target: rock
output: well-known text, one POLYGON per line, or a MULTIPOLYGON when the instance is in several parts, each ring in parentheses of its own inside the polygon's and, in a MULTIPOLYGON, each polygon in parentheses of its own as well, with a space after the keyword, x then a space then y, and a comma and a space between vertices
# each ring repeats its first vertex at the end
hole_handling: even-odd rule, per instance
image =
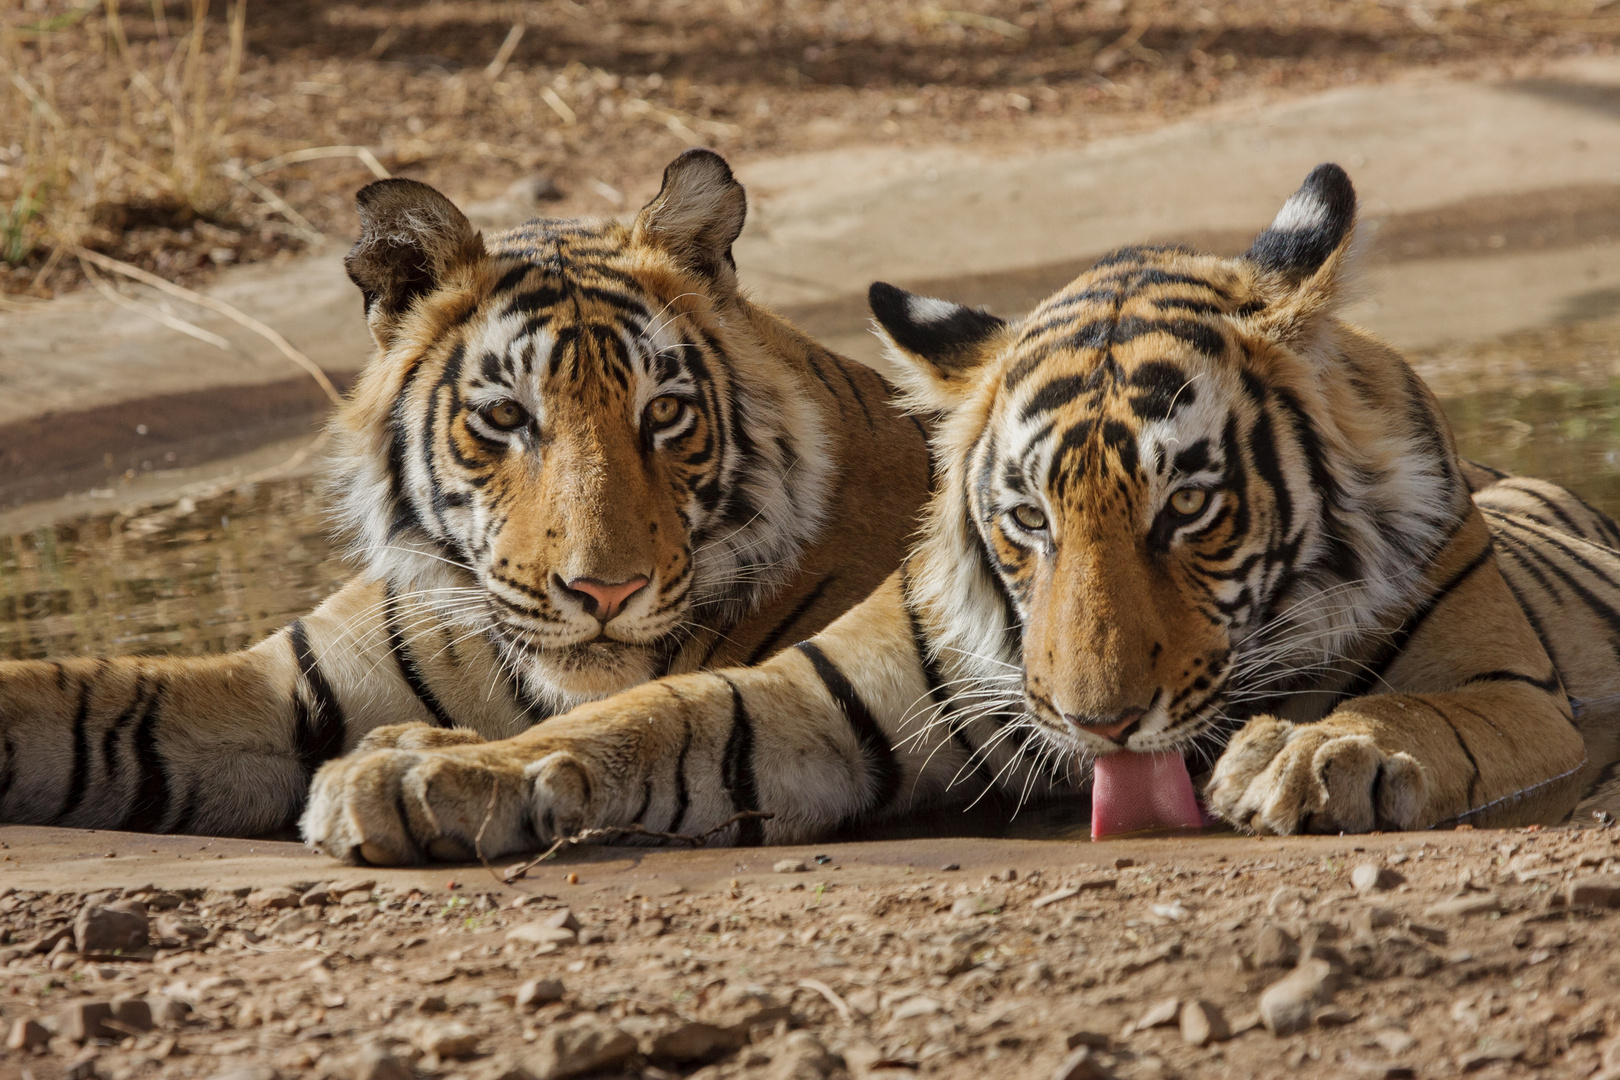
POLYGON ((516 1066, 500 1075, 500 1080, 564 1080, 620 1065, 638 1052, 636 1039, 617 1027, 592 1018, 580 1024, 552 1025, 541 1032, 532 1049, 521 1055, 516 1066))
POLYGON ((803 860, 793 859, 784 859, 776 862, 773 867, 775 873, 802 873, 808 871, 808 866, 803 860))
POLYGON ((32 1050, 46 1045, 51 1037, 50 1031, 42 1024, 31 1018, 17 1019, 12 1026, 5 1045, 9 1050, 18 1051, 32 1050))
POLYGON ((1079 1030, 1069 1034, 1066 1038, 1066 1049, 1072 1049, 1083 1046, 1095 1049, 1107 1049, 1111 1043, 1111 1037, 1104 1033, 1087 1030, 1079 1030))
POLYGON ((246 901, 248 907, 257 910, 275 910, 299 907, 301 894, 289 888, 278 887, 259 890, 249 894, 246 901))
POLYGON ((171 913, 165 913, 158 916, 152 925, 159 941, 183 943, 201 940, 208 936, 208 928, 198 921, 171 913))
POLYGON ((1317 1008, 1327 1004, 1332 997, 1335 979, 1332 966, 1325 959, 1306 959, 1291 973, 1270 986, 1262 993, 1259 1003, 1260 1020, 1272 1034, 1278 1037, 1290 1035, 1309 1026, 1317 1008))
POLYGON ((114 1016, 111 1004, 105 1001, 86 1000, 73 1002, 63 1007, 58 1016, 57 1033, 72 1041, 82 1043, 92 1038, 122 1038, 123 1034, 105 1025, 114 1016))
POLYGON ((174 1026, 185 1022, 192 1010, 190 1005, 184 1001, 161 994, 147 996, 146 1002, 155 1025, 166 1027, 174 1026))
POLYGON ((931 1015, 942 1010, 941 1003, 932 998, 922 995, 915 995, 898 1002, 892 1009, 891 1015, 894 1020, 900 1021, 922 1016, 931 1015))
POLYGON ((71 947, 73 943, 74 932, 72 927, 65 927, 49 932, 22 947, 25 953, 39 955, 53 953, 64 941, 71 947))
POLYGON ((336 1080, 412 1080, 416 1075, 415 1069, 406 1061, 402 1060, 382 1047, 373 1044, 327 1062, 327 1073, 336 1080))
POLYGON ((635 933, 639 936, 649 938, 658 937, 665 933, 668 927, 667 921, 658 915, 649 918, 645 918, 636 924, 635 933))
POLYGON ((1495 1041, 1487 1038, 1482 1046, 1459 1056, 1457 1060, 1458 1067, 1464 1072, 1471 1072, 1495 1062, 1508 1062, 1516 1060, 1526 1054, 1527 1048, 1525 1043, 1509 1040, 1495 1041))
POLYGON ((551 979, 534 979, 523 983, 517 991, 516 1004, 520 1009, 533 1010, 543 1005, 561 1000, 566 992, 561 980, 551 979))
POLYGON ((1173 997, 1159 1001, 1148 1009, 1133 1025, 1135 1030, 1145 1030, 1174 1022, 1179 1014, 1180 1000, 1173 997))
POLYGON ((818 1080, 836 1073, 843 1075, 839 1059, 828 1052, 819 1039, 805 1031, 794 1031, 787 1034, 781 1041, 770 1046, 772 1055, 768 1070, 763 1073, 762 1080, 818 1080))
POLYGON ((642 1052, 649 1058, 681 1064, 710 1061, 736 1050, 743 1044, 741 1038, 732 1030, 690 1020, 655 1035, 642 1046, 642 1052))
POLYGON ((102 955, 126 953, 143 948, 148 944, 148 922, 144 911, 124 910, 87 904, 79 913, 74 925, 74 935, 78 950, 82 954, 102 955))
POLYGON ((1568 886, 1567 895, 1569 905, 1579 907, 1612 908, 1620 907, 1620 882, 1613 874, 1602 877, 1590 877, 1574 881, 1568 886))
POLYGON ((139 997, 117 997, 111 1002, 112 1012, 112 1020, 125 1030, 125 1034, 150 1031, 154 1026, 153 1012, 148 1001, 139 997))
POLYGON ((1392 889, 1404 882, 1404 877, 1393 870, 1375 863, 1365 862, 1355 866, 1351 873, 1351 881, 1356 893, 1364 895, 1392 889))
POLYGON ((260 1064, 239 1066, 214 1073, 209 1075, 205 1080, 279 1080, 280 1074, 271 1066, 260 1064))
POLYGON ((1406 1032, 1396 1028, 1386 1028, 1373 1032, 1371 1039, 1392 1056, 1399 1056, 1409 1050, 1416 1045, 1416 1040, 1406 1032))
POLYGON ((562 946, 576 944, 577 936, 573 930, 536 924, 526 924, 507 931, 506 940, 510 942, 539 945, 551 945, 562 946))
POLYGON ((324 906, 329 902, 331 885, 327 883, 318 883, 303 892, 299 898, 299 907, 319 907, 324 906))
POLYGON ((1297 961, 1299 956, 1299 944, 1293 937, 1276 925, 1268 923, 1262 926, 1257 937, 1254 953, 1254 962, 1257 967, 1290 967, 1297 961))
POLYGON ((416 1005, 417 1011, 426 1014, 434 1014, 448 1012, 450 1007, 446 998, 438 993, 421 998, 416 1005))
POLYGON ((579 930, 577 936, 579 945, 587 945, 600 943, 606 940, 604 931, 599 928, 586 928, 579 930))
POLYGON ((565 197, 562 191, 551 177, 538 173, 521 178, 510 185, 507 190, 508 198, 521 202, 533 204, 549 201, 555 201, 565 197))
POLYGON ((1207 1001, 1193 1000, 1184 1004, 1180 1011, 1180 1032, 1184 1042, 1195 1047, 1202 1047, 1212 1042, 1222 1042, 1230 1037, 1230 1028, 1221 1010, 1215 1005, 1207 1001))
POLYGON ((411 1032, 411 1044, 425 1054, 432 1054, 443 1060, 466 1058, 475 1052, 479 1038, 478 1034, 459 1021, 431 1021, 419 1023, 411 1032))
POLYGON ((1390 909, 1375 905, 1356 908, 1351 914, 1351 925, 1356 934, 1369 937, 1374 930, 1397 925, 1399 921, 1399 914, 1390 909))
POLYGON ((581 928, 580 923, 570 908, 563 908, 543 913, 537 921, 538 925, 567 930, 577 933, 581 928))
POLYGON ((352 907, 370 904, 374 898, 370 888, 354 889, 343 893, 339 896, 337 901, 340 906, 348 906, 352 907))
POLYGON ((1052 1080, 1113 1080, 1114 1074, 1104 1066, 1092 1048, 1088 1046, 1080 1046, 1072 1051, 1058 1066, 1052 1075, 1052 1080))
POLYGON ((1425 909, 1425 915, 1432 918, 1464 917, 1502 910, 1501 900, 1493 893, 1473 893, 1456 897, 1431 905, 1425 909))
POLYGON ((283 916, 270 927, 269 934, 279 936, 298 933, 320 923, 321 917, 317 909, 302 907, 283 916))
POLYGON ((960 897, 953 903, 950 912, 953 917, 960 918, 971 918, 992 913, 1000 906, 991 898, 979 895, 960 897))

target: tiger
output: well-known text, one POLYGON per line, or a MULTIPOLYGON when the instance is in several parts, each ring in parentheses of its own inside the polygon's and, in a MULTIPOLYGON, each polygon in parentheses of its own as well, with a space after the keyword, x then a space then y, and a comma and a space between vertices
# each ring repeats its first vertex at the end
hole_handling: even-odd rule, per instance
POLYGON ((441 192, 410 179, 382 179, 357 193, 361 235, 345 260, 377 349, 333 419, 330 500, 360 573, 313 611, 243 652, 194 658, 85 658, 0 663, 0 821, 172 833, 293 836, 312 778, 323 763, 353 750, 372 728, 407 720, 499 740, 581 704, 667 674, 754 663, 821 628, 864 598, 901 562, 927 496, 930 466, 923 424, 888 405, 891 390, 871 368, 832 353, 746 295, 731 250, 746 218, 746 193, 721 156, 694 148, 667 166, 660 191, 632 220, 539 220, 485 238, 441 192))
MULTIPOLYGON (((879 282, 868 293, 891 375, 912 412, 931 415, 936 477, 917 544, 874 594, 820 632, 757 664, 663 678, 576 709, 504 741, 390 725, 317 774, 301 828, 307 843, 342 861, 385 864, 527 852, 594 827, 693 835, 719 827, 715 841, 744 847, 839 837, 905 813, 938 817, 993 793, 1007 803, 1080 794, 1101 773, 1167 757, 1198 768, 1205 814, 1245 834, 1292 834, 1555 822, 1614 780, 1617 728, 1603 707, 1620 685, 1620 536, 1613 522, 1562 488, 1461 462, 1437 400, 1397 350, 1337 315, 1355 279, 1356 194, 1347 173, 1331 163, 1314 169, 1242 256, 1218 257, 1171 245, 1116 250, 1016 321, 879 282)), ((1155 766, 1120 797, 1152 800, 1173 775, 1155 766)))

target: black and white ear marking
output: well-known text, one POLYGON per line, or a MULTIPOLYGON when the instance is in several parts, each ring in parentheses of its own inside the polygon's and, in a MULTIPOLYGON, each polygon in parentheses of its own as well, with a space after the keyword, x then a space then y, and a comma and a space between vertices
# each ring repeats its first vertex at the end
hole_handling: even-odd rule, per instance
POLYGON ((683 268, 703 274, 719 284, 734 284, 736 268, 731 249, 744 225, 747 207, 746 193, 723 158, 712 151, 696 147, 682 153, 666 167, 660 192, 639 212, 633 227, 633 240, 667 251, 683 268))
POLYGON ((395 177, 366 185, 356 196, 362 234, 345 258, 345 269, 363 294, 367 319, 380 345, 386 346, 399 319, 418 298, 438 288, 450 270, 480 258, 484 251, 481 237, 461 211, 447 198, 429 185, 395 177))
POLYGON ((948 374, 964 360, 974 358, 985 341, 1006 325, 1003 320, 987 312, 940 299, 915 295, 883 282, 874 282, 869 289, 869 306, 879 325, 897 347, 931 364, 942 374, 948 374))
POLYGON ((1320 268, 1347 238, 1354 226, 1356 210, 1356 196, 1348 174, 1336 164, 1326 163, 1314 168, 1302 185, 1285 203, 1271 225, 1256 238, 1245 257, 1263 269, 1292 281, 1300 281, 1320 268))

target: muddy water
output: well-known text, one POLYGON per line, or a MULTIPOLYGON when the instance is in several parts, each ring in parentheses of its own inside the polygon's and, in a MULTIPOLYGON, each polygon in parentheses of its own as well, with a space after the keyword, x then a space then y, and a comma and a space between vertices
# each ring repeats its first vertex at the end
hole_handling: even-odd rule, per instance
MULTIPOLYGON (((200 654, 244 647, 308 610, 350 575, 323 517, 317 483, 308 479, 248 487, 201 502, 134 517, 109 513, 0 538, 0 659, 106 654, 200 654)), ((1464 456, 1515 472, 1545 477, 1569 486, 1613 516, 1620 510, 1620 323, 1588 323, 1472 346, 1457 346, 1413 358, 1440 395, 1464 456)))

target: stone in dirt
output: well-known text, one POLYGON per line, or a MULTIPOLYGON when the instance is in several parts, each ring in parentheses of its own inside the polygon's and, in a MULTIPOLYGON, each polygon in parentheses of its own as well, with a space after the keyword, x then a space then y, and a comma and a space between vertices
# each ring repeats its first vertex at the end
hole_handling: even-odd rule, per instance
POLYGON ((563 908, 543 913, 537 921, 537 925, 578 932, 582 926, 570 908, 563 908))
POLYGON ((1051 1076, 1051 1080, 1114 1080, 1114 1074, 1101 1061, 1091 1047, 1081 1046, 1072 1051, 1057 1067, 1051 1076))
POLYGON ((335 1080, 413 1080, 417 1073, 411 1065, 380 1046, 370 1045, 335 1059, 326 1059, 322 1063, 328 1076, 335 1080))
POLYGON ((113 1020, 123 1029, 128 1029, 124 1033, 150 1031, 155 1024, 151 1007, 146 999, 138 997, 118 997, 111 1002, 113 1020))
POLYGON ((128 953, 148 945, 148 922, 144 910, 138 911, 86 905, 75 920, 74 934, 78 952, 88 954, 109 954, 128 953))
POLYGON ((773 867, 775 873, 798 873, 807 872, 808 866, 803 860, 793 859, 784 859, 776 862, 773 867))
POLYGON ((306 890, 299 896, 299 906, 308 907, 318 907, 325 906, 329 901, 330 883, 318 883, 306 890))
POLYGON ((1432 918, 1465 917, 1502 910, 1501 900, 1493 893, 1469 893, 1471 894, 1451 898, 1431 905, 1425 909, 1425 915, 1432 918))
POLYGON ((277 1070, 270 1066, 262 1065, 245 1065, 227 1069, 209 1075, 205 1080, 279 1080, 280 1075, 277 1070))
POLYGON ((1611 875, 1606 878, 1591 877, 1575 881, 1570 884, 1567 891, 1568 905, 1578 907, 1612 908, 1620 906, 1620 881, 1611 875))
POLYGON ((574 930, 536 924, 525 924, 507 932, 506 940, 510 942, 543 945, 571 945, 577 942, 577 935, 574 930))
POLYGON ((1268 923, 1262 926, 1257 937, 1254 953, 1254 962, 1257 967, 1287 967, 1293 965, 1299 957, 1298 941, 1277 925, 1268 923))
POLYGON ((681 1064, 704 1062, 714 1060, 739 1048, 743 1040, 732 1030, 701 1022, 689 1021, 655 1033, 649 1033, 649 1037, 638 1041, 642 1053, 650 1059, 681 1064))
POLYGON ((1405 879, 1398 873, 1391 869, 1374 863, 1360 863, 1351 871, 1351 881, 1356 893, 1364 895, 1392 889, 1403 883, 1405 879))
POLYGON ((29 1018, 15 1020, 5 1044, 8 1050, 19 1051, 32 1050, 46 1045, 51 1037, 50 1031, 36 1020, 29 1018))
POLYGON ((208 936, 208 929, 199 921, 170 913, 166 913, 157 917, 153 927, 159 940, 182 943, 200 940, 208 936))
POLYGON ((93 1038, 123 1038, 122 1034, 104 1023, 114 1017, 111 1003, 104 1001, 78 1001, 69 1004, 63 1008, 58 1017, 57 1030, 63 1037, 81 1043, 93 1038))
POLYGON ((1416 1041, 1410 1034, 1397 1028, 1385 1028, 1373 1033, 1371 1039, 1392 1056, 1399 1056, 1416 1045, 1416 1041))
POLYGON ((289 888, 278 887, 258 890, 249 894, 245 901, 249 908, 257 910, 270 910, 291 908, 299 906, 301 894, 289 888))
POLYGON ((527 981, 520 986, 516 996, 516 1003, 519 1008, 530 1010, 536 1009, 542 1005, 561 1000, 566 992, 561 980, 551 979, 535 979, 527 981))
POLYGON ((1180 1007, 1180 1000, 1173 997, 1159 1001, 1148 1009, 1134 1024, 1134 1030, 1144 1030, 1171 1023, 1176 1020, 1180 1007))
POLYGON ((433 1054, 442 1060, 466 1058, 475 1052, 479 1038, 478 1034, 459 1021, 424 1021, 412 1031, 411 1038, 412 1044, 425 1054, 433 1054))
POLYGON ((1230 1037, 1230 1028, 1221 1010, 1215 1005, 1207 1001, 1193 1000, 1183 1005, 1180 1011, 1180 1031, 1183 1041, 1191 1046, 1202 1047, 1212 1042, 1222 1042, 1230 1037))
POLYGON ((940 1011, 942 1006, 936 999, 921 995, 916 995, 902 1000, 895 1005, 892 1012, 892 1019, 899 1021, 927 1015, 931 1015, 940 1011))
POLYGON ((1458 1067, 1464 1072, 1472 1072, 1493 1063, 1514 1061, 1526 1054, 1527 1046, 1523 1042, 1504 1040, 1494 1040, 1487 1037, 1483 1045, 1459 1056, 1457 1060, 1458 1067))
POLYGON ((607 1069, 623 1063, 639 1051, 636 1040, 618 1027, 591 1018, 580 1024, 554 1025, 543 1031, 532 1048, 521 1055, 510 1067, 497 1073, 497 1080, 561 1080, 607 1069))
POLYGON ((1280 1037, 1293 1034, 1309 1026, 1317 1008, 1328 1003, 1333 995, 1335 978, 1332 965, 1325 960, 1313 958, 1305 960, 1291 973, 1267 988, 1260 997, 1259 1012, 1262 1022, 1273 1035, 1280 1037))

